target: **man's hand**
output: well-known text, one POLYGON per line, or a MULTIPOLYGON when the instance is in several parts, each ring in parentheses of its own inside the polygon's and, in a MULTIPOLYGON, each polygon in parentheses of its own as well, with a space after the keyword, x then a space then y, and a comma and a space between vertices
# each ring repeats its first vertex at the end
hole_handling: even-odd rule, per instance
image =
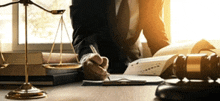
POLYGON ((81 62, 84 68, 83 73, 84 71, 84 77, 85 79, 96 80, 103 80, 107 78, 109 74, 107 71, 107 69, 109 65, 109 61, 107 57, 103 57, 96 53, 91 53, 89 54, 88 54, 84 57, 83 57, 81 62))

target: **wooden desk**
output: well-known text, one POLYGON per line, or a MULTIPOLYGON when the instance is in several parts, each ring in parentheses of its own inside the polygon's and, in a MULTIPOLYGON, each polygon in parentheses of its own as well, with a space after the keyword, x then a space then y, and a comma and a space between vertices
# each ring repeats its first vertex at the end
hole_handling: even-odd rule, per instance
MULTIPOLYGON (((46 91, 48 96, 47 98, 37 99, 35 100, 40 101, 159 101, 159 99, 155 97, 155 93, 157 86, 157 84, 153 84, 137 86, 81 86, 83 82, 74 82, 76 83, 64 84, 66 85, 52 86, 46 86, 48 87, 42 86, 37 86, 37 87, 46 91)), ((114 79, 124 77, 131 79, 133 78, 140 79, 145 79, 150 82, 163 80, 158 77, 146 76, 134 76, 112 75, 110 79, 114 79)), ((1 85, 0 88, 0 101, 4 101, 9 99, 5 99, 5 95, 10 91, 15 89, 19 87, 20 86, 6 85, 1 85)), ((12 101, 14 100, 9 100, 12 101)))

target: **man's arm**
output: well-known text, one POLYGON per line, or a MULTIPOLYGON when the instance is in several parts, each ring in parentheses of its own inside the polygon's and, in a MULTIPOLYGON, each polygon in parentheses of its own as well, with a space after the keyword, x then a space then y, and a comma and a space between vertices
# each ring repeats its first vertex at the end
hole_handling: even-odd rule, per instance
POLYGON ((145 36, 148 41, 148 45, 151 50, 152 55, 154 54, 160 49, 168 45, 169 45, 169 41, 165 32, 164 21, 163 23, 162 16, 163 15, 162 12, 163 8, 164 0, 139 0, 140 8, 140 25, 143 30, 143 32, 145 36))
POLYGON ((108 66, 108 59, 105 57, 92 53, 92 52, 89 46, 92 45, 98 50, 98 43, 99 35, 104 32, 106 23, 106 17, 104 12, 106 11, 105 6, 107 1, 103 0, 73 0, 72 2, 72 6, 70 6, 70 16, 72 21, 72 25, 74 30, 73 37, 73 43, 76 53, 80 54, 79 55, 79 58, 83 66, 83 70, 84 76, 85 79, 100 80, 102 80, 106 78, 108 74, 107 70, 108 66))
POLYGON ((97 53, 93 53, 89 46, 92 45, 94 46, 97 51, 98 51, 98 46, 96 41, 96 37, 94 36, 87 36, 89 37, 85 38, 79 43, 75 45, 76 52, 79 54, 80 58, 80 62, 83 66, 84 79, 95 80, 103 80, 107 78, 108 74, 107 70, 109 65, 109 61, 107 57, 101 56, 98 54, 97 53))

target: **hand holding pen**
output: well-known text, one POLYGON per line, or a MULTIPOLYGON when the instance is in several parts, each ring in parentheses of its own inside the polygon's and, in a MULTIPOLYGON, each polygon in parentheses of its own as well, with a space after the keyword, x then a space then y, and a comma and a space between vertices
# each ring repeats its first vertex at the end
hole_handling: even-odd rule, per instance
POLYGON ((107 71, 109 63, 109 61, 107 57, 100 56, 92 45, 90 45, 90 49, 91 49, 93 53, 88 54, 84 57, 82 57, 81 62, 84 68, 83 70, 85 79, 96 80, 103 80, 107 78, 108 76, 109 78, 109 73, 107 71))
MULTIPOLYGON (((98 53, 92 44, 91 46, 90 44, 90 50, 91 48, 92 52, 98 54, 98 53)), ((110 77, 109 79, 110 74, 108 72, 107 75, 107 76, 110 82, 110 77)), ((106 70, 107 71, 107 67, 106 70)))

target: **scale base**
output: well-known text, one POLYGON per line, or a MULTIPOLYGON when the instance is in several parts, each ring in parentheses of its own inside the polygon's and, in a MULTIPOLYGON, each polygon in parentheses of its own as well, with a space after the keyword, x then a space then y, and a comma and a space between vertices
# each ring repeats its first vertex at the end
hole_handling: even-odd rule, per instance
POLYGON ((34 99, 43 98, 47 97, 46 92, 44 92, 44 91, 37 88, 33 86, 29 83, 24 83, 24 84, 15 90, 12 91, 7 94, 9 95, 4 96, 8 99, 34 99))
POLYGON ((220 90, 220 84, 217 82, 200 81, 194 82, 190 81, 186 82, 182 81, 173 82, 165 81, 158 85, 158 86, 156 90, 156 94, 155 95, 159 98, 163 100, 185 100, 187 101, 192 100, 194 101, 207 99, 213 98, 211 99, 219 98, 220 90))

